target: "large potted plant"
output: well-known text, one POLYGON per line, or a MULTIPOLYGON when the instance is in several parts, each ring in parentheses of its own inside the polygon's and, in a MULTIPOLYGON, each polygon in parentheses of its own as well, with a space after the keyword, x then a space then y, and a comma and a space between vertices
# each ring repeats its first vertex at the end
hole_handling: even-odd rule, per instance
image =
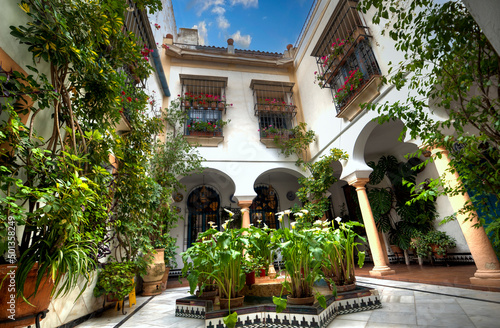
MULTIPOLYGON (((223 225, 223 231, 217 231, 214 226, 199 235, 200 241, 195 243, 196 254, 189 250, 189 256, 193 261, 190 267, 190 273, 188 279, 192 292, 200 282, 205 284, 207 280, 214 283, 218 288, 220 296, 221 308, 237 307, 243 305, 243 297, 238 295, 239 291, 244 287, 245 281, 245 275, 243 269, 243 251, 249 244, 248 238, 242 234, 243 229, 229 229, 228 226, 231 220, 227 220, 223 225), (200 278, 206 280, 201 282, 200 278)), ((183 255, 185 259, 186 251, 183 255)))
MULTIPOLYGON (((210 233, 205 233, 202 238, 201 234, 199 240, 193 243, 191 247, 181 254, 184 265, 182 271, 182 275, 187 277, 190 287, 190 293, 202 298, 214 301, 218 293, 218 290, 214 282, 214 278, 210 275, 214 270, 217 263, 217 258, 215 244, 210 233)), ((212 233, 217 232, 212 224, 210 230, 212 233)))
POLYGON ((357 265, 361 268, 364 263, 365 253, 358 250, 358 245, 363 244, 360 242, 366 242, 365 238, 361 237, 352 228, 356 226, 363 227, 361 223, 353 221, 342 222, 342 218, 335 218, 339 225, 338 229, 333 228, 333 222, 319 221, 315 224, 322 227, 319 233, 319 242, 323 250, 324 258, 322 267, 325 275, 325 279, 329 284, 330 288, 339 292, 355 289, 355 258, 358 257, 357 265))
POLYGON ((293 214, 297 218, 297 222, 291 222, 289 227, 286 227, 276 230, 274 237, 278 243, 283 259, 286 272, 286 278, 282 283, 285 290, 290 293, 286 299, 273 297, 274 302, 281 308, 287 304, 302 305, 312 305, 315 301, 315 296, 324 308, 326 305, 326 301, 323 295, 313 289, 314 283, 324 277, 322 269, 324 254, 318 239, 318 232, 322 229, 317 226, 315 227, 301 216, 310 214, 307 210, 303 209, 293 214))

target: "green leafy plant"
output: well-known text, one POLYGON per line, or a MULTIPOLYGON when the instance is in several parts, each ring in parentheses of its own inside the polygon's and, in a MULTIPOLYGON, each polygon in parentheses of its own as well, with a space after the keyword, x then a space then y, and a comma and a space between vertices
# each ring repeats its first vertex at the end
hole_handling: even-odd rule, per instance
POLYGON ((208 132, 221 131, 223 127, 227 125, 230 121, 230 120, 225 121, 223 120, 218 120, 216 121, 194 121, 187 125, 189 131, 199 131, 208 132))
POLYGON ((265 269, 266 273, 270 265, 272 265, 274 262, 275 253, 277 249, 277 245, 273 236, 275 229, 270 229, 265 224, 262 228, 260 227, 252 226, 248 228, 248 237, 249 245, 247 249, 247 254, 251 257, 253 261, 253 265, 257 268, 265 269))
POLYGON ((162 243, 158 246, 165 249, 164 254, 165 266, 171 268, 176 268, 177 266, 176 258, 177 252, 176 250, 179 248, 176 244, 177 239, 165 234, 162 238, 162 243))
POLYGON ((340 160, 346 160, 349 156, 343 151, 333 147, 328 155, 324 155, 317 161, 313 163, 304 163, 305 168, 309 170, 311 174, 307 177, 303 177, 299 178, 299 183, 301 186, 296 194, 301 202, 304 203, 304 209, 308 211, 308 212, 305 218, 311 222, 323 216, 324 212, 328 210, 329 206, 329 200, 325 195, 332 184, 337 181, 333 173, 333 169, 330 164, 333 162, 340 160))
POLYGON ((433 230, 426 233, 419 233, 415 235, 415 239, 411 243, 412 247, 415 247, 418 256, 423 257, 427 257, 431 252, 435 251, 439 255, 446 255, 448 249, 456 247, 456 240, 442 231, 433 230), (432 246, 436 246, 435 247, 434 251, 432 246))
POLYGON ((131 293, 135 287, 134 279, 136 272, 136 268, 134 262, 116 262, 110 261, 104 265, 103 269, 99 273, 96 285, 93 292, 94 296, 97 297, 110 294, 120 301, 124 299, 127 295, 131 293))
POLYGON ((414 183, 418 172, 415 167, 408 162, 398 162, 394 156, 382 156, 377 163, 373 162, 366 163, 374 170, 370 175, 370 185, 374 186, 380 184, 386 175, 391 183, 390 187, 385 188, 379 187, 370 187, 368 191, 368 196, 375 221, 379 230, 383 232, 389 232, 391 244, 396 245, 406 251, 410 246, 410 241, 416 232, 426 232, 432 229, 432 225, 437 215, 435 204, 435 197, 430 197, 427 199, 417 199, 418 197, 412 190, 411 183, 414 183), (397 222, 392 216, 391 211, 396 211, 401 220, 397 222))
MULTIPOLYGON (((296 298, 301 298, 314 296, 314 292, 313 287, 314 283, 324 277, 322 269, 324 253, 317 237, 320 229, 318 226, 313 228, 312 224, 305 220, 299 214, 297 221, 290 224, 290 228, 286 227, 276 230, 274 237, 281 251, 286 271, 286 278, 283 282, 283 289, 290 292, 289 297, 296 298)), ((274 304, 277 305, 277 312, 281 312, 286 308, 287 300, 280 297, 273 297, 274 304)), ((326 299, 321 293, 316 292, 316 298, 322 307, 326 308, 326 299)), ((302 214, 308 210, 302 210, 302 214)))
POLYGON ((305 163, 304 161, 307 157, 307 149, 310 144, 316 140, 315 131, 307 129, 307 125, 305 122, 301 122, 296 126, 289 130, 288 134, 294 137, 292 138, 275 138, 275 144, 279 147, 282 154, 288 157, 294 154, 298 157, 295 165, 300 167, 305 163))
POLYGON ((216 284, 221 298, 228 299, 228 310, 229 314, 223 319, 228 327, 234 327, 237 319, 237 312, 231 312, 231 299, 237 297, 239 292, 243 287, 245 283, 245 274, 243 270, 244 260, 244 256, 243 252, 249 245, 248 237, 243 235, 244 229, 229 229, 230 219, 223 224, 223 231, 216 230, 212 223, 212 227, 199 235, 200 240, 194 243, 192 247, 182 254, 183 259, 185 266, 182 270, 185 274, 190 271, 187 277, 190 285, 190 292, 193 293, 197 285, 207 286, 207 282, 216 284), (190 258, 192 262, 187 262, 190 258))
POLYGON ((342 222, 341 218, 336 219, 339 225, 339 229, 334 229, 333 222, 327 222, 319 221, 315 224, 322 229, 319 232, 319 242, 323 250, 324 258, 322 268, 325 275, 325 279, 328 279, 331 285, 342 286, 355 283, 355 274, 354 270, 355 262, 355 255, 358 259, 357 264, 361 269, 364 263, 365 255, 364 251, 359 251, 358 246, 365 242, 366 244, 366 239, 358 235, 353 229, 355 226, 364 227, 361 223, 353 221, 342 222))
MULTIPOLYGON (((122 32, 126 2, 120 1, 72 1, 71 5, 61 0, 22 0, 19 6, 26 16, 18 21, 27 23, 10 27, 10 35, 26 46, 33 59, 33 66, 27 66, 28 75, 0 70, 1 93, 8 96, 1 109, 0 142, 9 145, 1 150, 1 167, 0 184, 2 192, 0 219, 0 227, 4 227, 8 217, 13 216, 18 226, 25 226, 19 243, 15 245, 18 262, 16 277, 18 295, 22 296, 23 286, 34 263, 38 263, 36 291, 43 276, 50 276, 55 282, 54 296, 65 295, 75 287, 80 277, 89 280, 91 271, 96 270, 99 251, 107 247, 109 229, 120 222, 108 214, 110 209, 116 209, 117 200, 112 204, 112 197, 118 194, 109 190, 113 179, 105 167, 111 167, 109 152, 111 148, 119 161, 126 157, 125 153, 136 151, 144 165, 148 153, 133 147, 138 134, 143 134, 144 142, 149 142, 145 136, 160 130, 159 120, 144 114, 147 97, 143 89, 134 88, 123 68, 133 64, 140 79, 145 79, 151 71, 151 66, 142 56, 143 45, 137 43, 134 34, 122 32), (135 129, 126 137, 115 132, 115 128, 124 114, 135 129), (48 126, 48 134, 43 136, 36 133, 43 126, 48 126), (25 124, 20 117, 29 114, 29 119, 25 124), (51 72, 49 77, 41 72, 51 72)), ((136 3, 141 8, 154 10, 162 6, 160 0, 141 0, 136 3)), ((89 281, 85 281, 80 292, 85 290, 89 281)), ((136 167, 134 173, 145 173, 136 167)))

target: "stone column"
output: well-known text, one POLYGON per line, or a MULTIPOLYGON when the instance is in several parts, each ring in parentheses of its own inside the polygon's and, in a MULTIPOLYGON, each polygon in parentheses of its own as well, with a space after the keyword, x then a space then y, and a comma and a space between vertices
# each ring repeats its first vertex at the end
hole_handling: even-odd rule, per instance
POLYGON ((374 262, 374 266, 370 273, 373 276, 381 276, 395 274, 394 270, 387 266, 386 261, 379 237, 378 232, 369 202, 365 186, 369 179, 365 178, 358 178, 348 183, 356 188, 364 224, 367 235, 371 253, 374 262))
MULTIPOLYGON (((452 196, 448 196, 453 209, 457 214, 457 219, 475 262, 477 269, 473 277, 470 278, 471 283, 476 285, 487 286, 500 287, 500 265, 492 246, 487 236, 483 227, 476 228, 473 226, 479 223, 477 213, 475 212, 467 214, 458 214, 459 210, 463 208, 465 204, 469 203, 470 199, 467 193, 452 196)), ((446 184, 451 188, 455 188, 460 187, 460 178, 457 172, 452 173, 448 170, 450 166, 450 161, 447 150, 440 148, 436 148, 431 151, 437 171, 446 184), (435 155, 441 153, 441 158, 435 155)))
POLYGON ((250 220, 249 207, 251 206, 252 202, 253 201, 247 200, 245 201, 240 201, 239 200, 238 205, 241 209, 242 215, 242 228, 249 228, 250 226, 250 220))

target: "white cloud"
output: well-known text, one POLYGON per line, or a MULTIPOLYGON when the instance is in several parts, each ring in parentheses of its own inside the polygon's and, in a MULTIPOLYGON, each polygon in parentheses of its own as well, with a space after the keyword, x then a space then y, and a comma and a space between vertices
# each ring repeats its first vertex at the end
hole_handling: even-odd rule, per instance
POLYGON ((199 17, 205 11, 211 8, 212 7, 219 7, 224 5, 225 4, 225 0, 193 0, 195 1, 191 1, 190 5, 187 7, 196 8, 197 14, 199 17))
POLYGON ((198 31, 199 44, 202 45, 206 45, 208 41, 208 35, 207 26, 205 21, 202 21, 192 27, 193 29, 197 29, 198 31))
POLYGON ((245 8, 254 7, 258 7, 258 0, 231 0, 231 5, 242 4, 245 8))
POLYGON ((219 28, 225 30, 228 28, 229 28, 230 24, 229 22, 223 15, 217 17, 217 23, 219 28))
POLYGON ((251 40, 252 39, 250 35, 241 35, 241 33, 238 29, 238 31, 231 36, 231 37, 238 46, 242 48, 247 48, 250 46, 251 40))
POLYGON ((225 8, 218 6, 217 6, 212 9, 212 13, 214 13, 218 15, 224 15, 225 11, 226 11, 225 8))

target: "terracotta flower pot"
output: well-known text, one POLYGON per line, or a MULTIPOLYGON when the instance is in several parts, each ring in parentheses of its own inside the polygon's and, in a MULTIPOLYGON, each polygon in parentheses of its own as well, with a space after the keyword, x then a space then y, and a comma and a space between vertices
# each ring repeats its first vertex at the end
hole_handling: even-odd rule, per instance
POLYGON ((314 296, 299 298, 295 298, 288 296, 287 297, 287 303, 290 305, 313 305, 315 301, 315 297, 314 296))
POLYGON ((253 272, 246 273, 246 285, 250 286, 254 284, 255 284, 255 271, 251 271, 253 272))
POLYGON ((3 322, 1 327, 7 328, 16 327, 23 327, 35 324, 35 318, 36 314, 47 310, 51 299, 50 295, 54 287, 54 283, 49 277, 45 277, 41 280, 36 296, 29 296, 34 293, 37 275, 36 275, 38 267, 36 264, 29 272, 24 287, 24 294, 28 300, 33 305, 30 305, 21 298, 16 297, 12 290, 11 279, 15 274, 8 274, 13 270, 9 267, 18 267, 11 265, 0 265, 0 281, 4 281, 0 290, 0 322, 3 322), (10 320, 12 314, 16 321, 10 320), (26 319, 19 320, 21 317, 26 319))
POLYGON ((200 293, 200 292, 198 289, 195 294, 199 299, 208 300, 212 300, 210 301, 215 302, 215 300, 218 294, 218 290, 207 291, 203 291, 203 293, 200 293))
MULTIPOLYGON (((244 302, 244 296, 240 296, 242 297, 235 297, 230 299, 230 301, 231 309, 239 307, 242 307, 244 302)), ((221 297, 220 300, 220 309, 228 309, 229 303, 229 299, 226 299, 221 297)))
POLYGON ((162 279, 161 290, 164 291, 166 290, 168 282, 168 278, 170 269, 171 268, 167 267, 165 268, 165 272, 162 279))

